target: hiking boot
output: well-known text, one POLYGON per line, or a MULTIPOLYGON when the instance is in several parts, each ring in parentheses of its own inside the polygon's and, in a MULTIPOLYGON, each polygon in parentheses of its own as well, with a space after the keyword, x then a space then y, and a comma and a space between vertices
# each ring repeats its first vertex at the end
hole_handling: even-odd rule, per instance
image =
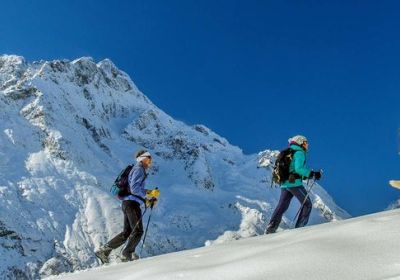
POLYGON ((267 228, 265 232, 265 234, 271 234, 275 233, 278 227, 278 226, 273 223, 270 223, 267 228))
POLYGON ((123 252, 121 255, 120 260, 121 258, 121 262, 125 262, 132 261, 132 255, 133 254, 129 253, 128 254, 123 252))
POLYGON ((107 246, 109 245, 105 245, 95 252, 96 257, 99 258, 102 263, 102 264, 109 263, 109 256, 112 250, 113 249, 107 246))

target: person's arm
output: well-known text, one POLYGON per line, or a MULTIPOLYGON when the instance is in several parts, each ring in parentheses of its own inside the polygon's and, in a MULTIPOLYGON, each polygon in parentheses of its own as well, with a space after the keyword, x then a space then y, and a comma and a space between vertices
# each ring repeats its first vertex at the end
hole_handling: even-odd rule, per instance
POLYGON ((303 177, 309 177, 311 172, 311 170, 305 167, 305 153, 300 151, 299 151, 294 154, 294 171, 297 175, 298 174, 303 177))
POLYGON ((145 172, 143 168, 134 168, 132 175, 130 179, 129 184, 130 190, 132 194, 139 195, 139 196, 144 197, 145 195, 144 185, 142 183, 144 180, 145 176, 145 172))

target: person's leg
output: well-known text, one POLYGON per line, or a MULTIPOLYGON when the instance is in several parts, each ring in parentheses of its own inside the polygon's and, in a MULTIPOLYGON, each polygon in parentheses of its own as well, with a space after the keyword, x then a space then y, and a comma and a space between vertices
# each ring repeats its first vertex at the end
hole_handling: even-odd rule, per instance
POLYGON ((118 234, 109 241, 104 245, 97 251, 95 253, 98 258, 104 263, 108 263, 109 259, 108 258, 112 250, 117 248, 124 244, 127 239, 131 233, 132 230, 127 216, 125 213, 125 210, 127 202, 124 201, 122 204, 122 210, 124 214, 124 228, 122 232, 118 234))
POLYGON ((270 221, 266 230, 266 234, 274 233, 277 229, 278 228, 282 218, 283 214, 285 213, 288 208, 290 204, 290 202, 293 196, 287 189, 281 189, 281 193, 279 201, 277 206, 273 213, 270 221))
POLYGON ((312 204, 311 200, 309 196, 307 196, 307 193, 306 189, 302 186, 298 187, 292 188, 290 190, 293 195, 299 200, 300 204, 303 204, 300 211, 299 216, 296 223, 295 228, 303 227, 308 223, 309 217, 311 213, 312 208, 312 204))
POLYGON ((122 232, 117 235, 107 243, 107 244, 110 248, 115 249, 123 245, 128 238, 132 231, 132 229, 126 209, 129 207, 130 202, 128 201, 123 201, 122 209, 124 214, 124 228, 122 232))
POLYGON ((133 201, 126 207, 126 215, 128 218, 130 226, 133 229, 128 238, 127 243, 122 253, 122 261, 128 261, 132 259, 132 255, 143 234, 142 215, 139 203, 133 201))

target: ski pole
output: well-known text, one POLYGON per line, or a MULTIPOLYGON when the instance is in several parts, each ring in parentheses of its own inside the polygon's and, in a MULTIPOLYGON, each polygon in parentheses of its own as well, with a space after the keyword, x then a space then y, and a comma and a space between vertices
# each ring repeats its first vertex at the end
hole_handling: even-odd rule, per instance
POLYGON ((154 203, 153 201, 150 207, 151 210, 150 213, 147 223, 143 239, 141 248, 139 256, 140 255, 141 255, 145 242, 147 234, 150 221, 154 205, 154 203))
POLYGON ((314 179, 313 182, 309 188, 305 197, 301 205, 301 206, 298 211, 292 222, 292 226, 294 224, 298 217, 305 203, 306 202, 311 191, 311 190, 315 184, 316 181, 314 179))

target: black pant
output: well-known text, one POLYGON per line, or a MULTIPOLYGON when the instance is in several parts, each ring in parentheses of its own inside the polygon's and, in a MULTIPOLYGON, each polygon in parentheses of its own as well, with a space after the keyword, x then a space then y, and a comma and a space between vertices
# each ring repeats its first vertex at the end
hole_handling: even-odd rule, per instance
POLYGON ((281 194, 279 202, 271 218, 269 225, 269 227, 276 228, 278 227, 281 221, 283 215, 287 210, 294 195, 299 201, 301 205, 304 201, 304 203, 302 207, 297 221, 295 226, 296 228, 305 226, 308 222, 312 207, 312 203, 309 197, 306 190, 303 186, 298 186, 300 187, 284 188, 281 189, 281 194))
POLYGON ((106 244, 111 248, 115 249, 119 247, 123 244, 128 240, 128 241, 122 253, 123 255, 127 256, 135 251, 135 249, 139 242, 143 234, 142 215, 140 206, 138 202, 128 200, 122 202, 122 210, 124 214, 124 227, 123 232, 117 235, 106 244))

